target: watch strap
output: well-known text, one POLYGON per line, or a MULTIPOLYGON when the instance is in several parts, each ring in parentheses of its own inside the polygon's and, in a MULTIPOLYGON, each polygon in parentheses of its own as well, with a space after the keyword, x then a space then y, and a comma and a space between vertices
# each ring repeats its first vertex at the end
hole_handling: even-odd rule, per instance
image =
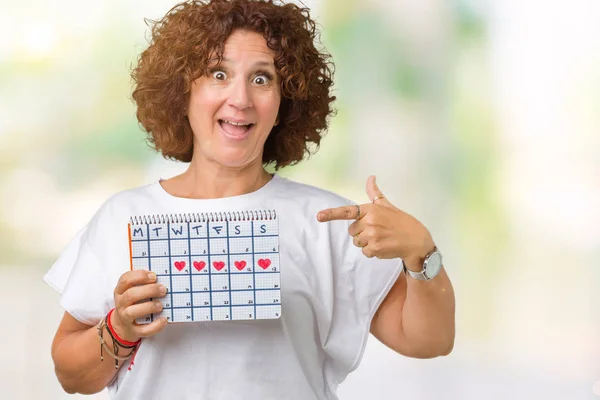
POLYGON ((439 249, 435 246, 433 251, 432 251, 425 257, 422 270, 418 272, 412 271, 408 269, 403 260, 403 265, 404 271, 414 279, 423 281, 427 281, 433 279, 438 273, 431 277, 426 274, 426 269, 425 267, 428 263, 429 258, 435 253, 439 253, 439 249))
POLYGON ((409 270, 403 262, 403 265, 405 273, 409 275, 414 279, 420 280, 423 281, 430 280, 425 276, 424 271, 417 272, 409 270))

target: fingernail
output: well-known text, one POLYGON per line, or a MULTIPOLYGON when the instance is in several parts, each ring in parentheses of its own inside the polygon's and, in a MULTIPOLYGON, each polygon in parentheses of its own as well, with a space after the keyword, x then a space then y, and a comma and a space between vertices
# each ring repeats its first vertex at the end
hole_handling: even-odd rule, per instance
POLYGON ((167 289, 166 287, 161 285, 159 289, 159 291, 161 295, 165 295, 167 293, 167 289))
POLYGON ((322 213, 318 213, 317 217, 318 221, 323 221, 325 217, 326 216, 322 213))
POLYGON ((156 301, 155 304, 156 308, 158 309, 162 309, 163 305, 160 301, 156 301))
POLYGON ((156 278, 156 274, 153 272, 149 272, 147 276, 150 281, 154 281, 156 278))

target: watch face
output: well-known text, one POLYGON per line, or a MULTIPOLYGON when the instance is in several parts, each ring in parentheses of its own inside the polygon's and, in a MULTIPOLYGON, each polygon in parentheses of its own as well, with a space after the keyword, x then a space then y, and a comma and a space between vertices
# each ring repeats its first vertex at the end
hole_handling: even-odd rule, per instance
POLYGON ((442 258, 441 253, 437 252, 435 252, 428 258, 426 268, 426 272, 425 272, 428 277, 431 278, 435 277, 439 272, 442 266, 442 258))

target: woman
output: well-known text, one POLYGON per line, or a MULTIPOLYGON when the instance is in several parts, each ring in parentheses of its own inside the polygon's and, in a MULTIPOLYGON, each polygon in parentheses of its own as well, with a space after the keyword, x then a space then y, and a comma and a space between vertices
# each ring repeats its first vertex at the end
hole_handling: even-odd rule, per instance
POLYGON ((181 175, 113 195, 69 245, 44 279, 61 293, 61 305, 66 309, 51 348, 57 376, 66 392, 93 393, 108 387, 112 399, 172 398, 225 399, 335 399, 336 387, 359 364, 369 331, 390 348, 405 356, 426 358, 449 354, 454 342, 454 300, 452 288, 428 230, 421 223, 389 203, 370 177, 366 187, 371 203, 357 206, 332 193, 266 173, 267 163, 279 168, 301 161, 311 145, 318 145, 332 111, 330 89, 332 72, 328 54, 315 49, 315 25, 305 8, 250 0, 181 2, 153 26, 153 39, 133 72, 137 117, 156 149, 166 157, 190 163, 188 170, 181 175), (129 271, 129 250, 125 224, 131 216, 240 210, 275 209, 279 217, 282 318, 269 320, 169 324, 161 317, 146 325, 135 324, 136 319, 162 310, 163 302, 146 300, 164 297, 166 290, 152 273, 142 270, 129 271))

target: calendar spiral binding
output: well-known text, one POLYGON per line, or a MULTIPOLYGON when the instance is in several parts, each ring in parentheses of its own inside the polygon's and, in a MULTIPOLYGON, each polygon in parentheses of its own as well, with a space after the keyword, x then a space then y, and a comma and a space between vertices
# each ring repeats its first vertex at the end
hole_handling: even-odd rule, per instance
POLYGON ((136 216, 130 217, 130 225, 136 225, 158 224, 173 223, 190 223, 225 222, 273 220, 277 219, 277 215, 275 210, 247 210, 245 211, 223 212, 195 213, 171 214, 160 214, 136 216))

